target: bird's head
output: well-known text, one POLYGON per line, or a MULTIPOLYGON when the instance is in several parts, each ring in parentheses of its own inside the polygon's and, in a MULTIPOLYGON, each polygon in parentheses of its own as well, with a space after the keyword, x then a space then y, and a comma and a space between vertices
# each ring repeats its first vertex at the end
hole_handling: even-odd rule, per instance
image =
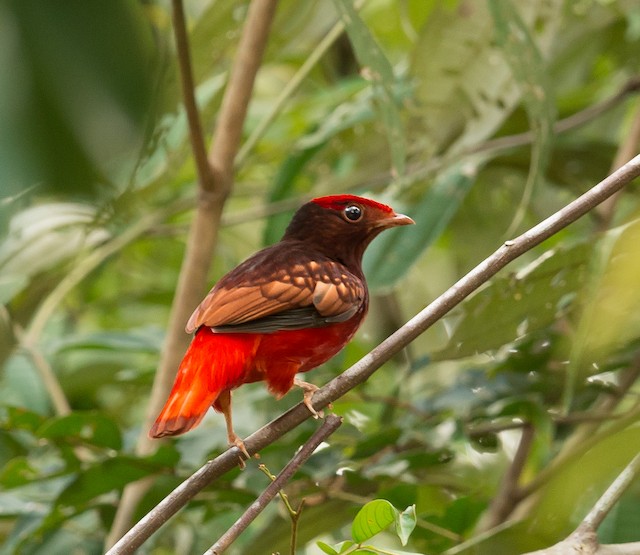
POLYGON ((378 234, 388 228, 415 223, 410 217, 397 213, 389 206, 369 199, 352 195, 334 195, 316 198, 302 206, 295 214, 285 233, 283 240, 295 240, 304 242, 317 249, 323 254, 341 262, 353 269, 359 269, 365 249, 378 234))

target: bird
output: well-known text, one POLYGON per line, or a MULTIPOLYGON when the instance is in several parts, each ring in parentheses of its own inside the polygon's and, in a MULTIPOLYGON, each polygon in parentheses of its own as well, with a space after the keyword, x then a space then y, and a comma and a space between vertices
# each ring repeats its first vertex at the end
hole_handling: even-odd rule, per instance
POLYGON ((362 259, 366 248, 377 235, 386 229, 415 223, 412 219, 377 201, 349 194, 315 197, 297 210, 279 242, 255 253, 220 279, 193 312, 186 325, 186 333, 195 333, 180 365, 167 401, 149 432, 151 439, 183 434, 199 424, 211 406, 224 415, 229 445, 236 446, 249 458, 244 442, 232 429, 231 391, 246 383, 265 381, 269 392, 280 398, 296 385, 303 389, 303 401, 313 416, 319 417, 312 403, 312 395, 319 387, 297 378, 297 374, 306 372, 326 362, 339 352, 356 333, 367 313, 369 296, 366 280, 362 268, 362 259))

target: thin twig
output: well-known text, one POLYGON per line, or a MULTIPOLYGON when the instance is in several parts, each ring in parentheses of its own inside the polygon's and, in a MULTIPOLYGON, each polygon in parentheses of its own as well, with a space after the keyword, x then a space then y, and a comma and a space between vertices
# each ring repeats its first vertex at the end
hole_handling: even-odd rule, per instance
POLYGON ((531 449, 535 435, 535 427, 528 422, 522 430, 520 441, 515 455, 504 476, 497 492, 485 514, 478 525, 478 530, 485 531, 490 529, 504 522, 521 499, 521 491, 518 483, 531 449))
POLYGON ((13 326, 13 332, 21 347, 31 359, 51 400, 55 414, 59 416, 64 416, 71 413, 71 408, 68 400, 55 372, 45 357, 31 337, 27 335, 19 324, 15 323, 13 326))
MULTIPOLYGON (((509 263, 578 219, 601 202, 640 175, 640 156, 637 156, 584 194, 545 220, 513 240, 508 241, 398 330, 350 368, 316 392, 313 398, 315 410, 323 408, 369 378, 375 371, 509 263)), ((204 487, 236 466, 239 452, 235 446, 207 463, 173 491, 140 521, 109 551, 109 555, 131 553, 204 487)), ((250 455, 266 447, 310 417, 309 409, 301 402, 267 425, 250 435, 244 442, 250 455)))
POLYGON ((330 413, 324 420, 321 426, 301 448, 280 473, 245 512, 219 539, 210 549, 206 551, 204 555, 218 555, 226 550, 230 545, 266 507, 292 477, 301 465, 310 457, 320 444, 328 438, 342 423, 342 418, 330 413))
POLYGON ((189 128, 189 137, 193 154, 197 169, 197 174, 200 188, 205 191, 215 192, 216 185, 208 158, 198 109, 195 96, 195 87, 190 59, 190 52, 187 29, 183 7, 182 0, 172 0, 172 6, 173 28, 176 45, 182 94, 189 128))

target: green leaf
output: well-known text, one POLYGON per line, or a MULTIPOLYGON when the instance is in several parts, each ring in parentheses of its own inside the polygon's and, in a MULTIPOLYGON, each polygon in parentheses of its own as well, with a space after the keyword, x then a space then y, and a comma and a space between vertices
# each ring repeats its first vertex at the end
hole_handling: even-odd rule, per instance
POLYGON ((164 465, 154 461, 152 456, 144 459, 127 456, 117 456, 97 463, 76 476, 74 480, 61 492, 56 501, 56 505, 80 507, 102 495, 115 490, 119 490, 129 483, 141 479, 162 469, 164 465))
POLYGON ((594 246, 590 243, 580 243, 570 247, 558 247, 543 254, 535 261, 514 275, 501 275, 493 280, 484 288, 463 302, 450 317, 450 324, 454 329, 445 348, 431 355, 433 360, 442 360, 465 357, 497 348, 512 342, 521 336, 547 326, 565 311, 585 281, 588 262, 594 246))
POLYGON ((391 287, 408 272, 410 268, 422 254, 440 235, 459 208, 475 180, 478 161, 471 163, 456 165, 440 175, 431 186, 424 190, 424 194, 417 202, 404 211, 415 220, 416 225, 389 231, 377 238, 365 254, 363 266, 371 290, 383 290, 391 287))
POLYGON ((14 430, 18 429, 22 430, 26 430, 33 433, 40 427, 45 420, 43 416, 35 412, 19 407, 6 406, 0 409, 0 428, 8 430, 14 430))
POLYGON ((411 505, 402 512, 397 512, 395 524, 396 532, 403 546, 407 544, 409 537, 415 528, 417 519, 415 505, 411 505))
POLYGON ((88 443, 98 446, 117 450, 122 447, 122 440, 119 428, 113 420, 100 413, 89 413, 75 412, 68 415, 48 420, 38 431, 38 435, 45 439, 61 439, 75 441, 79 443, 88 443))
POLYGON ((0 473, 0 484, 5 488, 12 488, 22 486, 34 481, 42 478, 38 470, 31 465, 27 457, 21 456, 14 458, 6 464, 0 473))
POLYGON ((157 354, 160 350, 163 338, 161 333, 155 330, 142 329, 123 332, 109 331, 71 335, 60 339, 53 347, 56 353, 80 349, 102 349, 122 353, 135 352, 157 354))
POLYGON ((380 499, 366 503, 356 516, 352 524, 351 536, 356 543, 361 543, 371 538, 395 522, 398 512, 389 501, 380 499))
POLYGON ((323 552, 328 554, 329 555, 338 555, 339 552, 333 547, 321 541, 317 541, 316 544, 323 552))
POLYGON ((395 78, 392 66, 368 28, 362 20, 350 0, 334 0, 337 9, 345 25, 346 30, 354 48, 356 57, 363 68, 366 68, 374 90, 379 92, 379 107, 383 122, 385 126, 390 149, 393 168, 395 175, 399 176, 405 174, 405 158, 406 154, 405 137, 401 116, 392 89, 395 78))
POLYGON ((346 551, 354 545, 355 545, 353 541, 347 540, 331 546, 321 541, 316 542, 316 545, 325 553, 329 555, 340 555, 346 551))

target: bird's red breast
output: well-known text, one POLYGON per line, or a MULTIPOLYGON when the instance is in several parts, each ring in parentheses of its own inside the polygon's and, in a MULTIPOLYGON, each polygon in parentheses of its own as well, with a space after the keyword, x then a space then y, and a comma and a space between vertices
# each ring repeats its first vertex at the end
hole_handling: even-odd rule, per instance
POLYGON ((307 371, 327 361, 343 348, 356 332, 367 312, 368 292, 361 266, 363 252, 372 239, 386 228, 413 223, 410 218, 397 214, 389 206, 351 194, 316 198, 298 210, 280 242, 256 253, 222 278, 197 307, 187 323, 186 331, 197 333, 182 363, 168 401, 150 432, 153 437, 182 433, 198 423, 210 405, 225 412, 226 406, 216 402, 219 395, 244 383, 266 381, 270 391, 281 397, 292 387, 295 373, 307 371))

